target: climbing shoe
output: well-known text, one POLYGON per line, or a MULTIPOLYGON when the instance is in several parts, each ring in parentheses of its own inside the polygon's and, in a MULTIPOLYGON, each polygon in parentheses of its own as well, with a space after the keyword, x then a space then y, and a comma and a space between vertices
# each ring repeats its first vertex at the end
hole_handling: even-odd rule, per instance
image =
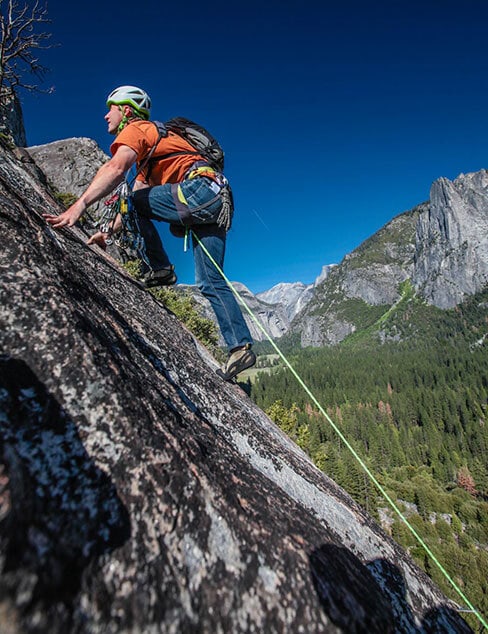
POLYGON ((242 371, 251 367, 256 363, 256 357, 254 353, 251 349, 251 344, 249 343, 233 350, 232 350, 224 368, 217 370, 217 374, 226 381, 230 381, 242 371))
POLYGON ((177 277, 174 271, 174 265, 169 266, 158 270, 150 271, 144 275, 143 282, 146 288, 150 288, 174 285, 177 281, 177 277))

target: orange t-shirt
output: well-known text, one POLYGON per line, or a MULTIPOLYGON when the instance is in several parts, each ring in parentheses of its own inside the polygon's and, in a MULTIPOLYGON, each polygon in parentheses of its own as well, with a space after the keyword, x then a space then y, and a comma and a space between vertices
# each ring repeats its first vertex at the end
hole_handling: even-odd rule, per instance
MULTIPOLYGON (((144 120, 136 119, 127 125, 117 136, 110 149, 113 156, 120 145, 126 145, 135 151, 137 155, 137 166, 141 164, 157 141, 158 137, 158 131, 155 124, 144 120)), ((205 160, 201 155, 184 154, 170 157, 159 161, 155 160, 150 161, 149 185, 159 185, 167 183, 177 183, 183 181, 184 177, 195 161, 205 160)), ((194 148, 184 139, 168 130, 168 136, 162 138, 153 154, 155 158, 160 155, 184 151, 195 152, 194 148)), ((146 182, 148 168, 146 166, 137 177, 138 181, 146 182)))

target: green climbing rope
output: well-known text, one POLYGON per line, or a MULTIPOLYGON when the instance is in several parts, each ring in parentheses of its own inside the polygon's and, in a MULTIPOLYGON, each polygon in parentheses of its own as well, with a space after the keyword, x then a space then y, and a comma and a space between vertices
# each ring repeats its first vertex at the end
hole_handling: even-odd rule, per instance
POLYGON ((369 478, 374 484, 393 510, 411 533, 469 609, 460 609, 459 612, 469 612, 475 615, 482 625, 488 630, 488 624, 481 613, 475 608, 430 549, 422 538, 401 511, 395 502, 383 487, 339 428, 334 422, 276 344, 239 294, 218 264, 195 233, 191 232, 193 237, 219 272, 240 303, 244 308, 258 328, 265 336, 281 359, 310 398, 360 465, 369 478))

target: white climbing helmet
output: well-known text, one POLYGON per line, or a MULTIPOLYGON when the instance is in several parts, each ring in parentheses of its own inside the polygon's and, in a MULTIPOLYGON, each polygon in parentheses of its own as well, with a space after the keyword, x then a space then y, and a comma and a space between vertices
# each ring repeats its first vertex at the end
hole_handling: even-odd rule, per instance
POLYGON ((148 119, 150 115, 151 101, 149 95, 143 90, 137 87, 125 85, 127 86, 121 86, 113 90, 109 95, 107 99, 107 105, 109 108, 112 104, 119 105, 129 105, 133 107, 136 112, 146 119, 148 119))

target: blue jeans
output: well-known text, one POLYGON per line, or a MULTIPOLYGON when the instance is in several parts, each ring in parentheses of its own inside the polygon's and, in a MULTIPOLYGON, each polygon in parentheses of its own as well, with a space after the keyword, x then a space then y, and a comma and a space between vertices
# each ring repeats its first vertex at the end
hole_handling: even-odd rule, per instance
MULTIPOLYGON (((195 238, 197 236, 219 267, 223 270, 226 239, 226 232, 215 223, 221 207, 220 197, 216 196, 215 185, 205 177, 180 182, 181 189, 191 216, 192 243, 195 267, 195 282, 202 293, 209 301, 215 313, 223 337, 229 350, 252 342, 252 338, 234 294, 195 238), (204 209, 198 209, 205 204, 204 209)), ((152 269, 156 270, 169 266, 170 262, 159 235, 151 219, 168 222, 184 229, 184 225, 178 212, 174 197, 174 185, 166 184, 135 191, 133 197, 134 206, 137 213, 141 232, 145 242, 146 256, 152 269)))

